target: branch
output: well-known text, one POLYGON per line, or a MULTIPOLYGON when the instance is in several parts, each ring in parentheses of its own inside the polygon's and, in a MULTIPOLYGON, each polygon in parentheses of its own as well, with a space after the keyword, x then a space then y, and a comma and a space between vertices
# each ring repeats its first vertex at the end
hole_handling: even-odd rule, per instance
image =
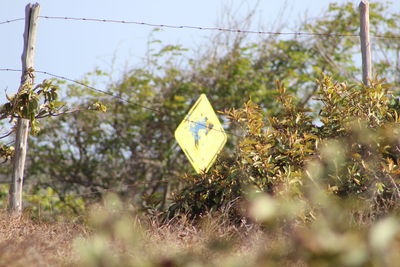
POLYGON ((84 111, 96 111, 96 109, 86 108, 87 109, 79 108, 74 108, 76 109, 71 109, 64 111, 55 113, 51 112, 48 113, 43 115, 38 116, 34 117, 38 119, 49 117, 57 117, 63 115, 79 112, 84 111))

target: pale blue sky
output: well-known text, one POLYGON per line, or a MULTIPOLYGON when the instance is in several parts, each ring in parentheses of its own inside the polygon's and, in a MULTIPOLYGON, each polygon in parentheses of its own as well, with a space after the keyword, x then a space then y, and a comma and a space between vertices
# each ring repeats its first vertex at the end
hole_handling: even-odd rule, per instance
MULTIPOLYGON (((274 30, 274 22, 282 14, 282 10, 286 10, 281 17, 281 23, 290 27, 299 22, 307 11, 309 17, 319 16, 332 0, 246 0, 141 0, 71 0, 67 1, 43 0, 38 1, 41 5, 41 15, 99 18, 138 21, 160 24, 204 26, 218 26, 221 21, 221 15, 228 6, 233 9, 237 18, 242 18, 255 3, 259 2, 255 23, 250 29, 259 30, 261 25, 264 30, 274 30)), ((113 57, 115 59, 116 75, 127 67, 139 64, 147 49, 146 42, 152 28, 138 25, 107 24, 90 22, 58 21, 41 19, 39 25, 35 69, 46 71, 65 76, 74 79, 79 79, 86 72, 92 71, 96 66, 109 72, 113 57)), ((21 68, 22 36, 24 28, 24 21, 18 21, 13 23, 0 25, 0 68, 21 68)), ((166 44, 180 44, 187 48, 196 48, 207 42, 207 37, 214 33, 206 31, 165 29, 162 33, 157 33, 157 39, 161 40, 166 44)), ((24 16, 24 7, 30 1, 16 0, 0 0, 0 22, 7 20, 24 16)), ((9 93, 15 92, 19 85, 20 73, 0 72, 0 102, 4 102, 4 89, 8 89, 9 93)), ((394 0, 393 8, 400 13, 400 0, 394 0)), ((335 0, 340 3, 347 2, 358 4, 360 0, 335 0)), ((41 80, 49 77, 38 75, 37 80, 41 80)), ((373 2, 387 2, 381 0, 373 2)))

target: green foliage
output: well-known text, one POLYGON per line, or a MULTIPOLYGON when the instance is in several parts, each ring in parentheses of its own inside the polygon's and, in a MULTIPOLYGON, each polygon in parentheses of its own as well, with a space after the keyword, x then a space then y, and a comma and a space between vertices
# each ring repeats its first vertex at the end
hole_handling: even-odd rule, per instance
POLYGON ((12 146, 7 146, 2 144, 1 146, 0 144, 0 158, 4 160, 4 162, 5 162, 11 159, 14 153, 15 148, 12 146))
MULTIPOLYGON (((64 106, 62 102, 57 101, 59 87, 55 85, 49 80, 44 80, 42 83, 34 87, 31 83, 24 83, 18 92, 12 96, 7 96, 8 101, 0 107, 0 123, 7 118, 9 122, 7 125, 8 132, 0 136, 0 140, 6 138, 12 134, 16 129, 17 118, 29 119, 30 123, 31 134, 36 135, 40 130, 38 120, 46 117, 58 115, 64 106)), ((11 159, 14 153, 14 147, 9 144, 0 144, 0 159, 2 159, 3 163, 11 159)), ((33 69, 29 69, 27 75, 33 78, 33 69)))
POLYGON ((281 106, 281 110, 274 115, 267 115, 266 122, 259 106, 249 100, 241 110, 229 109, 225 113, 232 122, 242 124, 245 136, 239 141, 238 148, 233 161, 219 164, 209 175, 185 177, 188 186, 174 197, 175 204, 169 209, 172 214, 177 211, 198 215, 207 211, 221 208, 228 202, 238 198, 246 198, 246 192, 250 186, 273 195, 300 198, 304 197, 304 184, 308 180, 323 184, 326 191, 341 197, 358 197, 368 201, 373 208, 370 213, 386 212, 394 207, 398 208, 400 200, 399 164, 400 160, 399 145, 398 110, 390 104, 394 97, 383 81, 372 81, 371 86, 357 85, 349 86, 345 83, 333 82, 331 78, 325 76, 318 82, 319 88, 316 98, 321 104, 318 117, 314 119, 310 109, 305 109, 295 101, 294 97, 288 94, 281 83, 277 83, 278 96, 276 100, 281 106))
MULTIPOLYGON (((63 102, 58 101, 58 94, 60 87, 51 80, 44 80, 43 82, 34 87, 31 83, 24 83, 22 87, 14 96, 7 96, 8 102, 2 105, 0 111, 0 120, 9 119, 9 132, 1 137, 0 139, 9 137, 16 129, 16 120, 21 118, 29 120, 30 132, 31 135, 38 135, 40 130, 39 125, 39 120, 48 117, 54 117, 72 112, 80 111, 93 110, 105 112, 106 108, 103 104, 97 101, 88 107, 79 109, 66 109, 63 102)), ((83 211, 84 205, 83 200, 67 194, 60 195, 55 193, 52 188, 47 187, 47 190, 38 189, 33 195, 24 196, 29 205, 32 213, 39 216, 52 214, 53 215, 62 214, 66 215, 79 213, 83 211)), ((14 146, 0 144, 0 158, 5 162, 11 159, 14 153, 14 146)), ((33 77, 34 70, 30 69, 27 75, 33 77)), ((1 170, 7 172, 7 167, 1 170)), ((43 141, 48 143, 48 140, 43 141)))
MULTIPOLYGON (((32 219, 46 220, 50 221, 71 219, 75 220, 77 215, 82 214, 86 208, 84 200, 80 196, 71 195, 61 196, 51 188, 47 187, 38 189, 32 188, 23 194, 24 207, 24 211, 27 212, 32 219)), ((0 185, 0 208, 4 210, 7 208, 9 193, 9 184, 5 185, 0 185)))
MULTIPOLYGON (((24 83, 15 95, 6 97, 8 101, 0 107, 0 121, 2 120, 9 119, 9 122, 13 125, 8 125, 9 131, 8 133, 0 137, 0 139, 6 138, 15 131, 17 119, 26 119, 30 121, 30 131, 31 135, 36 135, 40 132, 39 120, 48 117, 53 117, 72 112, 87 110, 94 110, 106 112, 106 107, 98 101, 94 102, 91 106, 79 109, 69 109, 65 108, 65 103, 58 101, 58 94, 60 87, 55 84, 53 80, 43 80, 42 82, 34 87, 32 83, 28 82, 24 83)), ((0 157, 6 161, 10 159, 13 155, 14 147, 1 144, 0 147, 0 157)), ((33 69, 29 69, 26 75, 33 79, 34 71, 33 69)))
POLYGON ((0 208, 5 209, 7 208, 8 195, 9 189, 9 185, 0 185, 0 208))
POLYGON ((57 101, 59 87, 52 84, 52 81, 48 80, 44 80, 42 83, 33 88, 30 83, 25 83, 15 96, 7 96, 8 102, 1 107, 0 115, 2 119, 7 118, 13 119, 14 118, 22 118, 30 120, 31 130, 31 134, 37 134, 39 130, 37 119, 47 117, 55 114, 63 107, 63 103, 57 101))
POLYGON ((57 220, 57 219, 64 220, 67 218, 72 218, 82 213, 85 209, 85 203, 83 199, 74 195, 63 195, 61 196, 51 188, 49 187, 47 188, 33 191, 28 194, 24 195, 24 200, 30 213, 31 213, 33 218, 57 220))

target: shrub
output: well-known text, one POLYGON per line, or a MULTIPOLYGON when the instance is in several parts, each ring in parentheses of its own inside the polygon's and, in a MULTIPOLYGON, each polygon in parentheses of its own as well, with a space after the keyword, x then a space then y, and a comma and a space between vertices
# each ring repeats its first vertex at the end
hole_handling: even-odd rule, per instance
POLYGON ((236 199, 245 199, 249 188, 276 196, 286 196, 303 198, 307 191, 305 185, 309 181, 322 186, 326 192, 342 198, 356 198, 368 201, 371 208, 370 215, 375 212, 385 212, 397 206, 400 200, 399 181, 399 165, 400 159, 398 102, 383 79, 372 81, 370 86, 334 82, 329 76, 323 76, 318 82, 319 90, 315 99, 315 106, 320 106, 319 110, 311 110, 301 105, 297 98, 288 94, 282 84, 277 82, 278 96, 276 100, 280 106, 280 110, 274 114, 266 113, 255 103, 249 100, 241 110, 229 109, 224 112, 231 122, 240 124, 244 132, 235 154, 218 163, 209 174, 184 176, 186 187, 174 196, 174 204, 169 208, 170 215, 180 212, 189 213, 194 216, 213 209, 219 209, 236 199))

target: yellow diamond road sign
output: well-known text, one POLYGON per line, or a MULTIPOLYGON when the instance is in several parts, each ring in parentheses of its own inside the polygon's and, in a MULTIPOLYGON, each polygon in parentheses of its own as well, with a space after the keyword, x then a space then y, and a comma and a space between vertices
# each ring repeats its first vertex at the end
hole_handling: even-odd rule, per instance
POLYGON ((207 172, 214 162, 217 156, 226 143, 227 137, 212 107, 205 94, 202 94, 190 110, 188 114, 175 131, 175 137, 178 143, 195 169, 197 173, 207 172))

